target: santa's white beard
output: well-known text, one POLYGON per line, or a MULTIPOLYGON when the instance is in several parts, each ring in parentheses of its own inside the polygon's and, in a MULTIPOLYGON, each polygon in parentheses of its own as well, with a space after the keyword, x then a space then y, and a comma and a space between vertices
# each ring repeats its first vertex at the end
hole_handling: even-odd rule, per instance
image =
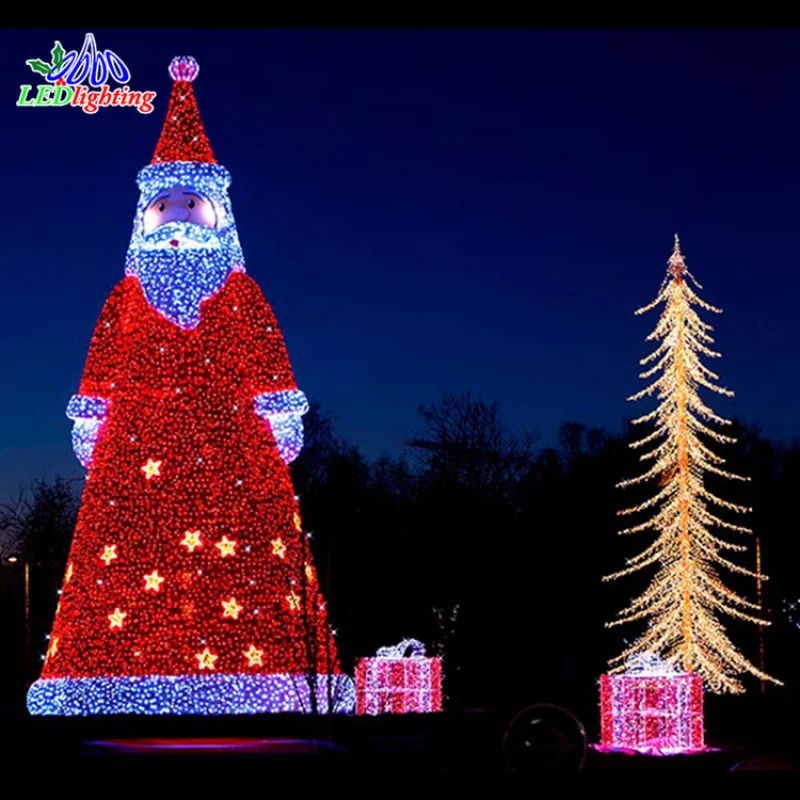
POLYGON ((213 295, 223 286, 233 267, 233 262, 222 236, 215 230, 184 222, 173 222, 162 226, 150 234, 141 234, 135 237, 129 250, 127 273, 137 277, 151 306, 169 320, 183 328, 194 328, 200 320, 200 303, 213 295))

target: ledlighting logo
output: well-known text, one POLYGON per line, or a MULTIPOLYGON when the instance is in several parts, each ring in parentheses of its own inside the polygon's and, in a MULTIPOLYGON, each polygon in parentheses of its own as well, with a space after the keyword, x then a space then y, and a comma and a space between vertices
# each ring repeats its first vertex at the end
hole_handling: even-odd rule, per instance
POLYGON ((36 58, 25 61, 32 71, 42 75, 47 83, 38 85, 33 96, 34 85, 21 85, 19 98, 16 105, 20 107, 55 107, 74 106, 82 108, 85 113, 94 114, 99 108, 112 107, 132 107, 145 114, 152 112, 156 91, 132 91, 127 84, 131 77, 130 71, 122 59, 111 50, 98 51, 93 33, 87 33, 80 53, 74 51, 66 52, 60 42, 56 41, 51 53, 50 63, 36 58), (120 86, 112 90, 108 80, 112 80, 120 86))

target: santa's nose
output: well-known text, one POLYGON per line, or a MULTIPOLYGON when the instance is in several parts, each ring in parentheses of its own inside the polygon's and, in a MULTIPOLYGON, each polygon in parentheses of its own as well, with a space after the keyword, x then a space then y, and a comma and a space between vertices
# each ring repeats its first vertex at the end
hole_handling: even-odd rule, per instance
POLYGON ((178 206, 177 207, 169 208, 163 215, 161 219, 161 224, 165 224, 171 222, 183 222, 188 221, 190 212, 187 208, 178 206))

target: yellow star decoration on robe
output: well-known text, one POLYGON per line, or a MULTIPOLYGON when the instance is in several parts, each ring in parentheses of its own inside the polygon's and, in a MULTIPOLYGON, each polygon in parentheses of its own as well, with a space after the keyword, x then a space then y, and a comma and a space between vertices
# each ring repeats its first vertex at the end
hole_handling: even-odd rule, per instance
POLYGON ((128 614, 126 612, 122 612, 118 607, 112 614, 108 615, 108 619, 110 620, 110 628, 112 629, 116 628, 121 629, 125 618, 128 614))
POLYGON ((264 651, 257 649, 252 643, 249 650, 243 652, 244 657, 248 659, 249 663, 248 666, 263 666, 263 662, 262 658, 264 651))
POLYGON ((215 669, 215 662, 218 658, 218 655, 213 654, 207 646, 201 653, 195 654, 194 658, 198 659, 200 669, 215 669))
POLYGON ((147 462, 140 470, 144 471, 146 480, 150 480, 154 476, 161 476, 160 469, 162 462, 153 460, 149 458, 147 462))
POLYGON ((238 604, 235 598, 231 597, 228 601, 223 600, 222 604, 225 610, 223 616, 226 617, 230 617, 234 619, 238 619, 238 615, 243 607, 238 604))
POLYGON ((105 561, 107 567, 110 563, 110 562, 118 557, 116 550, 117 545, 106 545, 100 557, 100 559, 105 561))
POLYGON ((311 582, 313 579, 314 575, 312 567, 308 564, 306 564, 305 567, 305 574, 308 581, 311 582))
POLYGON ((292 590, 291 594, 285 597, 289 604, 291 610, 295 610, 299 609, 300 605, 300 598, 292 590))
POLYGON ((298 532, 302 532, 302 521, 299 513, 295 512, 293 516, 293 520, 295 527, 298 532))
POLYGON ((280 558, 284 558, 286 550, 286 546, 279 537, 271 542, 273 549, 273 554, 279 556, 280 558))
POLYGON ((200 539, 200 533, 199 529, 194 531, 186 531, 183 540, 179 543, 186 547, 191 554, 198 547, 202 547, 202 543, 200 539))
POLYGON ((68 565, 65 577, 65 583, 69 582, 74 573, 73 564, 70 562, 68 565))
POLYGON ((223 557, 230 555, 235 555, 235 549, 237 542, 232 540, 228 540, 224 534, 221 540, 214 545, 220 550, 220 556, 223 557))
POLYGON ((47 658, 53 657, 57 653, 58 649, 58 645, 59 637, 53 637, 47 652, 47 658))
POLYGON ((156 592, 160 590, 161 583, 163 583, 165 579, 159 575, 156 569, 151 574, 143 576, 146 583, 145 590, 152 590, 156 592))

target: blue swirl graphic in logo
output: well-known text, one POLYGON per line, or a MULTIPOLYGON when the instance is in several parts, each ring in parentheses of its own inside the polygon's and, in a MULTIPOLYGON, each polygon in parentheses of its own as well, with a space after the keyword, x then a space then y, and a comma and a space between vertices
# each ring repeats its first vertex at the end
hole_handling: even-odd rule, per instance
POLYGON ((113 78, 118 84, 127 84, 131 76, 129 69, 121 58, 111 50, 98 51, 93 33, 87 33, 80 53, 73 51, 66 53, 59 68, 48 75, 46 80, 53 82, 63 78, 68 85, 73 86, 80 83, 88 83, 93 87, 98 88, 105 84, 109 77, 113 78))

